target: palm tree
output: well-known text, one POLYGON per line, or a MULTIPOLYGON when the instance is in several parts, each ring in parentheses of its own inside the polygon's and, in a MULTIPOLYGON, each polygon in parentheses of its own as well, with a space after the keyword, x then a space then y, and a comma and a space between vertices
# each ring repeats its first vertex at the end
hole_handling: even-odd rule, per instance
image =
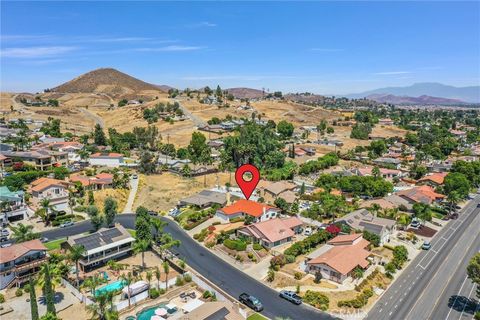
POLYGON ((130 286, 134 280, 134 278, 131 272, 127 272, 129 273, 126 275, 122 275, 122 279, 125 283, 127 287, 128 303, 129 309, 131 305, 130 296, 130 286))
POLYGON ((102 294, 95 297, 95 303, 87 306, 87 309, 88 313, 92 314, 92 318, 90 319, 104 319, 104 316, 106 312, 106 308, 108 303, 108 299, 107 294, 102 294))
POLYGON ((50 220, 50 212, 52 209, 52 207, 50 203, 50 200, 46 198, 45 198, 41 200, 40 205, 43 210, 44 210, 45 214, 45 223, 48 224, 50 220))
POLYGON ((147 271, 146 274, 146 278, 148 282, 150 288, 150 285, 153 275, 151 271, 147 271))
POLYGON ((166 275, 166 286, 165 291, 169 290, 168 289, 168 276, 170 268, 170 267, 167 261, 164 261, 162 265, 163 267, 164 272, 166 275))
POLYGON ((101 282, 101 281, 99 277, 95 275, 93 276, 88 278, 84 281, 83 285, 91 290, 92 296, 95 297, 95 291, 99 284, 100 286, 101 282))
POLYGON ((11 229, 13 233, 13 238, 15 239, 16 243, 19 243, 39 238, 40 237, 40 233, 35 233, 31 230, 33 230, 33 225, 25 225, 19 222, 18 226, 11 226, 11 229))
POLYGON ((142 265, 142 271, 145 267, 144 260, 144 252, 147 251, 151 243, 151 241, 147 240, 136 240, 133 246, 133 251, 136 253, 141 253, 142 265))
POLYGON ((74 245, 69 248, 69 259, 75 263, 76 267, 76 279, 77 289, 79 286, 79 261, 83 256, 86 251, 84 247, 80 245, 74 245))
POLYGON ((160 289, 160 285, 159 284, 161 276, 161 272, 158 266, 156 266, 155 272, 155 276, 157 280, 157 289, 160 289))

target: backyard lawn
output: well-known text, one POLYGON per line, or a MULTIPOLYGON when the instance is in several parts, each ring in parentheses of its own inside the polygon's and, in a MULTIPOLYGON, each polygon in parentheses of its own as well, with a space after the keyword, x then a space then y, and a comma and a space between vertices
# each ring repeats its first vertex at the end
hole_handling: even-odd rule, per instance
POLYGON ((60 248, 60 244, 67 240, 66 239, 66 238, 62 238, 60 239, 51 241, 44 243, 44 244, 48 251, 53 250, 61 249, 60 248))

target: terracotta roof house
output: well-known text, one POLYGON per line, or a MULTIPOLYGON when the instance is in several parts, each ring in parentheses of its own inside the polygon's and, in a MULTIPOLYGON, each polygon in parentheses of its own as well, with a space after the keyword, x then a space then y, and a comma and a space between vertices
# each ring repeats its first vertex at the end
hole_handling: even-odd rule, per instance
POLYGON ((14 244, 8 247, 0 248, 0 289, 4 289, 16 285, 18 286, 27 281, 28 281, 30 275, 32 275, 38 272, 42 264, 47 261, 47 257, 46 253, 47 249, 38 239, 27 241, 22 243, 14 244))
POLYGON ((443 200, 445 196, 441 194, 435 192, 433 188, 427 185, 416 187, 409 189, 397 192, 396 194, 401 197, 405 199, 411 203, 418 203, 431 204, 435 202, 439 202, 443 200))
POLYGON ((240 313, 241 308, 231 303, 225 301, 205 302, 198 300, 192 300, 191 302, 198 301, 199 306, 194 309, 186 314, 180 316, 177 320, 191 320, 195 319, 216 320, 244 320, 243 313, 245 312, 240 313))
POLYGON ((290 242, 296 234, 300 233, 303 223, 298 217, 290 217, 285 219, 277 218, 245 226, 244 228, 237 230, 237 234, 245 236, 249 238, 254 242, 262 245, 267 248, 271 248, 290 242))
POLYGON ((241 199, 233 204, 220 209, 216 211, 216 216, 223 220, 229 221, 231 219, 239 217, 244 217, 248 216, 253 217, 255 222, 265 221, 277 217, 281 210, 275 207, 249 200, 241 199))
POLYGON ((74 175, 70 176, 70 182, 79 182, 86 188, 92 190, 99 190, 111 187, 113 186, 113 175, 109 173, 100 173, 93 177, 90 177, 82 175, 74 175))
POLYGON ((124 164, 124 158, 122 154, 116 153, 111 153, 105 152, 107 153, 97 153, 90 155, 89 163, 93 166, 119 167, 120 166, 124 164))
POLYGON ((68 191, 67 189, 68 183, 64 181, 50 178, 42 177, 32 182, 29 186, 28 191, 31 195, 31 201, 33 208, 37 209, 40 208, 40 204, 43 199, 50 199, 50 204, 54 210, 60 211, 61 210, 66 210, 69 208, 68 201, 68 191))
POLYGON ((313 274, 320 272, 323 278, 339 283, 343 283, 347 278, 351 276, 355 268, 359 267, 363 269, 367 269, 369 265, 369 261, 367 259, 371 254, 366 248, 370 243, 362 237, 362 234, 351 234, 349 235, 340 235, 330 240, 326 244, 307 256, 306 263, 306 271, 313 274))
POLYGON ((443 184, 445 176, 446 177, 448 173, 449 172, 440 172, 436 173, 430 174, 418 180, 418 183, 421 184, 425 184, 429 185, 433 187, 437 187, 443 184))
POLYGON ((395 229, 396 221, 391 219, 379 218, 375 216, 366 209, 359 209, 348 214, 339 219, 338 222, 345 223, 352 228, 356 230, 364 231, 365 230, 375 234, 380 237, 380 246, 389 241, 391 235, 395 229))

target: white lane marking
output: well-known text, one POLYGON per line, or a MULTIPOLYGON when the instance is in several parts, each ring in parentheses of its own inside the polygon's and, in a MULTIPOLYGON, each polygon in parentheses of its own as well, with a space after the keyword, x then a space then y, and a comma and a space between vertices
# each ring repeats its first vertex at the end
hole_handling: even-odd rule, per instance
MULTIPOLYGON (((467 306, 469 301, 465 302, 464 306, 460 315, 459 319, 461 319, 465 310, 466 306, 467 306)), ((468 300, 470 300, 470 297, 474 288, 477 286, 474 284, 471 289, 468 296, 468 300)))

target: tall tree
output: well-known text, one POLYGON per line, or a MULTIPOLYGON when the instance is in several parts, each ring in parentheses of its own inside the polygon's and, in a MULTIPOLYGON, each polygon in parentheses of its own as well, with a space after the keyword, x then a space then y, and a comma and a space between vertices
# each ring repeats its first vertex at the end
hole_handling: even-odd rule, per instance
POLYGON ((477 297, 480 298, 480 253, 476 253, 471 259, 467 267, 467 274, 470 279, 477 285, 477 297))
POLYGON ((95 125, 94 132, 94 142, 96 145, 100 145, 103 146, 107 145, 107 140, 104 132, 102 127, 98 123, 95 125))
POLYGON ((164 261, 162 265, 164 272, 166 276, 166 280, 165 291, 169 290, 168 289, 168 276, 170 271, 170 267, 168 261, 164 261))
POLYGON ((131 304, 131 297, 130 286, 134 280, 134 277, 131 272, 126 273, 128 274, 122 276, 122 278, 125 283, 127 287, 128 305, 130 308, 131 304))
POLYGON ((152 235, 151 231, 152 227, 151 220, 152 220, 148 213, 148 211, 145 207, 141 206, 136 209, 135 224, 136 236, 138 240, 142 240, 147 241, 150 243, 152 239, 152 235))
POLYGON ((36 295, 34 283, 33 279, 30 275, 29 280, 29 285, 28 283, 29 289, 30 299, 31 315, 31 319, 34 320, 38 320, 39 318, 38 308, 36 295))
POLYGON ((155 277, 157 281, 157 289, 160 289, 160 284, 161 272, 158 266, 156 266, 155 271, 155 277))
POLYGON ((55 295, 52 282, 50 271, 50 267, 49 263, 45 263, 42 271, 44 274, 43 295, 44 293, 46 303, 47 311, 47 313, 50 313, 56 316, 55 301, 55 295))
POLYGON ((133 249, 135 253, 141 253, 142 264, 142 268, 143 270, 145 269, 144 256, 145 251, 147 251, 151 243, 149 240, 141 240, 137 239, 137 241, 135 241, 133 245, 133 249))
POLYGON ((40 238, 40 233, 35 233, 31 230, 33 230, 33 225, 25 225, 21 223, 20 223, 16 226, 11 225, 11 229, 13 233, 13 240, 14 238, 16 243, 19 243, 32 240, 35 239, 40 238))
POLYGON ((108 196, 105 200, 104 205, 104 212, 105 222, 107 226, 108 227, 112 227, 117 213, 118 207, 117 201, 112 197, 108 196))
POLYGON ((68 256, 71 261, 75 263, 76 269, 76 283, 78 289, 79 287, 79 261, 83 256, 86 251, 84 247, 80 245, 73 245, 73 246, 69 248, 69 252, 68 256))

